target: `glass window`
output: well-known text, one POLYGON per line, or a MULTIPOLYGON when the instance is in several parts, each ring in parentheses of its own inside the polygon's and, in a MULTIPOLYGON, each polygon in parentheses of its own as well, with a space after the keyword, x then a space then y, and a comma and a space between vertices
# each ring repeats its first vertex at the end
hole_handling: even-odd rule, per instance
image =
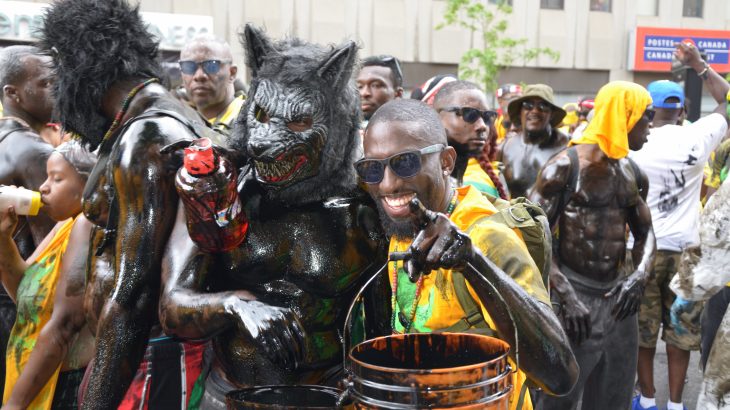
POLYGON ((607 12, 611 12, 611 0, 590 0, 590 10, 592 11, 607 12))
POLYGON ((505 3, 510 6, 512 6, 512 0, 488 0, 488 3, 491 4, 499 5, 500 4, 505 4, 505 3))
POLYGON ((658 16, 657 7, 658 5, 657 0, 636 0, 636 7, 637 15, 646 16, 658 16))
POLYGON ((539 6, 543 9, 553 9, 562 10, 564 7, 564 0, 541 0, 541 6, 539 6))
POLYGON ((696 17, 703 18, 703 0, 683 0, 683 17, 696 17))

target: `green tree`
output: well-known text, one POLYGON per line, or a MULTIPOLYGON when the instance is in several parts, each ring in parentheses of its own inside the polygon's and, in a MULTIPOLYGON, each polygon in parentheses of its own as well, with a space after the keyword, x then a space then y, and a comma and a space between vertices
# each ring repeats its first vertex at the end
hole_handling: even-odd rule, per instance
POLYGON ((510 38, 505 35, 508 25, 506 17, 512 13, 512 8, 506 0, 498 1, 492 5, 488 5, 486 0, 447 0, 446 10, 443 21, 436 26, 437 30, 450 26, 462 27, 470 31, 472 40, 477 37, 482 39, 483 48, 471 48, 462 56, 459 66, 459 78, 470 79, 482 85, 487 92, 493 92, 498 87, 497 78, 499 72, 510 66, 516 61, 528 62, 543 54, 549 56, 556 62, 559 58, 559 52, 548 48, 533 48, 525 46, 528 40, 524 38, 516 39, 510 38))

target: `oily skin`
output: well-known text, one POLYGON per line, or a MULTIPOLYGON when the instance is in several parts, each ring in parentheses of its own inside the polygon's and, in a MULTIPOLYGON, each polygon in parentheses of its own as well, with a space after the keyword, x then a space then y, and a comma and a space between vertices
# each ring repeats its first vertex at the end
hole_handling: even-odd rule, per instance
MULTIPOLYGON (((605 297, 611 297, 618 293, 618 299, 610 314, 621 320, 637 312, 650 269, 653 264, 656 247, 649 209, 640 193, 646 194, 648 187, 646 176, 642 174, 637 181, 627 159, 616 160, 609 158, 594 144, 581 144, 576 147, 580 165, 576 191, 566 205, 562 203, 563 193, 571 172, 570 159, 565 151, 552 158, 544 167, 530 196, 530 200, 540 204, 547 213, 552 229, 559 228, 559 254, 554 254, 550 276, 553 288, 563 302, 563 315, 565 329, 573 341, 578 345, 591 336, 590 312, 577 297, 571 284, 560 271, 559 264, 564 265, 592 280, 603 282, 611 282, 620 276, 625 254, 625 226, 628 225, 636 241, 632 252, 633 260, 637 262, 635 271, 625 279, 620 281, 605 297), (614 184, 607 185, 604 181, 618 181, 614 184)), ((628 137, 631 149, 640 149, 648 135, 650 122, 644 115, 631 130, 628 137)))
MULTIPOLYGON (((565 394, 572 388, 577 379, 578 369, 563 332, 550 307, 527 295, 525 291, 473 246, 468 236, 457 228, 444 214, 427 210, 424 204, 442 212, 446 210, 452 193, 450 176, 455 159, 455 152, 450 148, 440 154, 430 154, 424 159, 421 172, 415 177, 403 179, 387 170, 383 181, 378 184, 367 184, 367 190, 375 201, 386 201, 389 196, 394 199, 409 199, 412 193, 431 194, 406 202, 406 206, 386 207, 387 217, 407 220, 419 227, 409 251, 413 257, 406 262, 406 269, 413 281, 419 275, 441 267, 462 270, 494 321, 501 338, 514 345, 514 325, 520 335, 519 342, 519 351, 532 359, 522 362, 522 369, 545 390, 553 394, 565 394), (502 303, 495 293, 495 289, 506 300, 506 305, 502 303), (514 323, 509 319, 508 308, 513 312, 514 323), (473 265, 477 270, 465 268, 467 263, 473 265)), ((437 138, 423 131, 417 122, 380 122, 369 127, 364 139, 364 157, 380 159, 411 149, 418 149, 440 142, 437 138)), ((381 299, 379 303, 387 305, 387 299, 381 299)))
MULTIPOLYGON (((90 176, 84 192, 83 203, 84 214, 94 225, 89 243, 89 267, 84 305, 89 328, 96 331, 97 342, 90 382, 85 398, 84 408, 108 408, 116 406, 124 395, 143 356, 147 339, 161 334, 156 314, 160 282, 160 265, 165 246, 174 222, 178 201, 174 183, 175 172, 182 164, 180 155, 159 153, 161 148, 180 139, 192 139, 193 135, 189 129, 174 119, 166 117, 155 117, 134 122, 100 145, 98 161, 90 176), (117 216, 110 215, 109 191, 116 192, 117 216), (105 235, 105 227, 110 229, 105 235)), ((182 105, 159 84, 151 84, 140 91, 132 101, 123 121, 138 116, 149 109, 158 108, 173 109, 187 118, 195 118, 197 114, 182 105)), ((105 115, 111 119, 120 108, 123 99, 140 80, 119 83, 106 92, 102 108, 105 115)))
POLYGON ((396 98, 401 98, 403 93, 403 88, 394 86, 394 77, 390 68, 383 66, 366 66, 361 69, 356 79, 356 83, 361 99, 361 107, 365 120, 369 119, 378 108, 389 101, 396 98))
POLYGON ((500 150, 501 158, 497 158, 505 165, 504 174, 512 197, 526 196, 536 180, 540 170, 551 157, 566 147, 569 139, 565 134, 550 126, 551 112, 541 112, 537 107, 537 103, 543 101, 540 97, 527 100, 535 103, 535 107, 529 111, 523 107, 520 112, 521 136, 507 139, 500 150))
POLYGON ((181 51, 180 60, 188 60, 198 62, 209 60, 217 60, 230 62, 222 65, 217 74, 207 74, 200 65, 193 75, 181 74, 184 86, 190 99, 201 114, 207 119, 219 116, 227 107, 234 98, 234 83, 237 72, 237 67, 231 63, 232 57, 230 50, 222 44, 214 41, 197 41, 188 45, 181 51))

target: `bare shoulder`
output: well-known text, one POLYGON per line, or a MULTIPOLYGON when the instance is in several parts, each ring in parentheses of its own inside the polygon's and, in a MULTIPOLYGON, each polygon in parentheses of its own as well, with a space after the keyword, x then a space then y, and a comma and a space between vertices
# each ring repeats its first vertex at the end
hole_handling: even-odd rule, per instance
POLYGON ((572 166, 570 158, 566 148, 553 156, 545 163, 541 170, 537 181, 536 186, 543 194, 562 191, 568 182, 572 166))

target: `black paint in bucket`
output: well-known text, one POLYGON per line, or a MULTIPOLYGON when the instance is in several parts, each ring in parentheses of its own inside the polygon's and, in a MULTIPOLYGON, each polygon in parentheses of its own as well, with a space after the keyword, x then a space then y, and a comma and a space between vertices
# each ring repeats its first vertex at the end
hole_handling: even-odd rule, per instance
POLYGON ((227 409, 231 410, 257 409, 337 409, 336 403, 342 391, 330 387, 311 385, 302 385, 298 386, 262 386, 233 391, 226 396, 227 409))

